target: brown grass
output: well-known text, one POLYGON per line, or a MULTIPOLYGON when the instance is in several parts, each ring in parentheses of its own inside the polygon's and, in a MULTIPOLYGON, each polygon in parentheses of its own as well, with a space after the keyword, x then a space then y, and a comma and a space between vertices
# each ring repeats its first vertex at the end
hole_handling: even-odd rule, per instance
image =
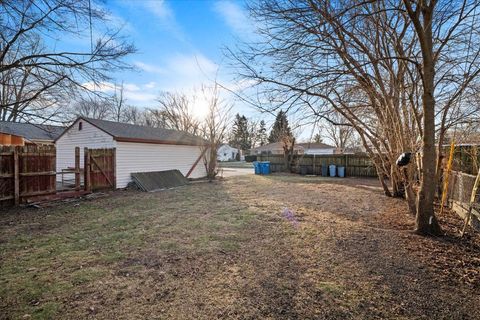
POLYGON ((158 193, 115 192, 102 199, 60 204, 46 209, 25 209, 7 212, 0 217, 0 318, 75 319, 95 318, 102 319, 259 319, 479 319, 480 255, 477 238, 473 236, 461 241, 453 235, 460 222, 452 216, 441 217, 450 236, 440 238, 423 238, 410 233, 414 220, 405 214, 403 201, 383 197, 375 180, 314 178, 284 175, 266 176, 241 176, 214 183, 202 183, 158 193), (286 207, 294 212, 294 221, 285 218, 282 213, 286 207))

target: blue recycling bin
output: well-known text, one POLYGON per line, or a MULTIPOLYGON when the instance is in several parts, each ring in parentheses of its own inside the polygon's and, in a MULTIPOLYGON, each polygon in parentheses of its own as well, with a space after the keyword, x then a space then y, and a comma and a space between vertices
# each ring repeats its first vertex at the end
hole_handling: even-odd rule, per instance
POLYGON ((270 161, 264 161, 262 162, 261 163, 260 168, 261 174, 267 175, 270 174, 270 161))
POLYGON ((322 165, 321 168, 321 175, 325 177, 329 176, 328 175, 328 166, 326 165, 322 165))
POLYGON ((332 165, 329 166, 329 169, 330 177, 335 177, 336 175, 336 166, 332 164, 332 165))
POLYGON ((256 161, 253 162, 254 168, 255 175, 256 174, 261 174, 261 166, 260 162, 256 161))
POLYGON ((342 178, 346 177, 345 176, 345 167, 341 166, 337 167, 338 176, 342 178))

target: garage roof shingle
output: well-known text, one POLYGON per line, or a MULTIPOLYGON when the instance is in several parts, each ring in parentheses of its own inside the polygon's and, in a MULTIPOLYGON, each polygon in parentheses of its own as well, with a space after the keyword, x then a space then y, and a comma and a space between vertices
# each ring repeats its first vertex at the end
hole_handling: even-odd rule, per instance
POLYGON ((47 125, 28 123, 10 122, 0 121, 0 132, 2 133, 19 136, 23 137, 29 140, 39 140, 52 141, 61 135, 65 128, 60 126, 47 125))
POLYGON ((161 143, 185 145, 201 145, 206 142, 201 138, 193 135, 186 132, 167 129, 150 127, 130 124, 111 121, 101 120, 82 117, 80 118, 104 131, 114 137, 116 141, 161 143))

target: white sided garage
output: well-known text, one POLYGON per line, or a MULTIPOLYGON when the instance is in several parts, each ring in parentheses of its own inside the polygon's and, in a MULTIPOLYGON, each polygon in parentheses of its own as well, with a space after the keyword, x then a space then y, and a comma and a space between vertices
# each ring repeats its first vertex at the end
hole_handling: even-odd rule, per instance
POLYGON ((206 170, 203 159, 204 140, 199 137, 184 132, 102 120, 80 117, 55 140, 57 172, 75 167, 75 148, 80 147, 80 168, 84 166, 84 148, 94 149, 115 148, 115 164, 116 188, 124 188, 131 180, 131 173, 160 171, 178 169, 181 173, 189 178, 200 178, 206 176, 206 170))

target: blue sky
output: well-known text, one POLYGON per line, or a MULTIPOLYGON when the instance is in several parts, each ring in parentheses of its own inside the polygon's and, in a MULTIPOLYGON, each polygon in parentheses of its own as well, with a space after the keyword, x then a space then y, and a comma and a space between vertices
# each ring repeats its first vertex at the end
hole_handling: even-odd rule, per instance
MULTIPOLYGON (((224 47, 233 47, 240 41, 247 41, 255 39, 254 27, 245 8, 244 0, 102 0, 94 5, 104 6, 109 13, 108 27, 115 29, 121 27, 121 33, 133 42, 138 51, 125 59, 136 69, 110 75, 114 78, 109 82, 94 89, 113 94, 115 84, 124 84, 124 95, 128 104, 140 107, 158 107, 156 99, 161 91, 172 91, 185 92, 192 96, 203 84, 210 85, 215 78, 223 86, 237 93, 248 86, 248 81, 240 82, 235 79, 234 70, 228 67, 229 61, 224 55, 224 47)), ((234 105, 232 114, 239 113, 256 120, 265 120, 268 127, 274 122, 274 115, 266 114, 237 99, 231 94, 224 94, 224 98, 234 105)), ((90 48, 90 37, 87 29, 85 34, 77 38, 55 40, 57 46, 90 48)), ((309 139, 313 130, 308 126, 294 130, 301 140, 309 139)), ((194 108, 195 113, 200 119, 206 110, 206 103, 197 98, 194 108)), ((102 33, 102 27, 93 25, 94 38, 102 33)), ((289 114, 290 125, 295 126, 295 115, 289 114)))
MULTIPOLYGON (((233 78, 232 70, 228 68, 222 49, 226 46, 230 46, 240 39, 247 39, 254 35, 242 1, 189 0, 163 1, 159 0, 108 0, 103 4, 111 13, 111 24, 122 27, 122 33, 130 38, 139 51, 127 59, 137 70, 113 75, 117 83, 124 83, 125 96, 130 104, 145 107, 152 107, 156 105, 155 99, 160 91, 192 91, 203 83, 209 83, 218 74, 217 79, 223 85, 234 90, 240 86, 233 78)), ((234 110, 252 117, 259 116, 255 110, 237 102, 234 110)))

